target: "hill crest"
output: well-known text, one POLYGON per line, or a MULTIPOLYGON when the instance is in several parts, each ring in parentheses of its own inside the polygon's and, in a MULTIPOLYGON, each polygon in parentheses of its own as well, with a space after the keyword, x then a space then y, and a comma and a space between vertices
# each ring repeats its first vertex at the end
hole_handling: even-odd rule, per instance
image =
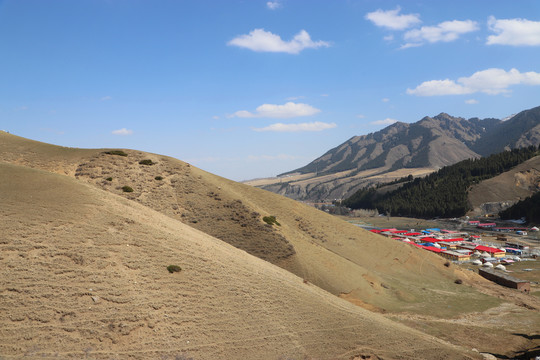
POLYGON ((3 269, 0 278, 11 281, 0 294, 12 310, 3 312, 1 352, 18 355, 25 346, 37 356, 52 355, 62 349, 75 349, 62 355, 81 358, 86 350, 97 358, 160 357, 181 353, 202 358, 241 358, 281 357, 350 358, 356 356, 392 358, 422 358, 426 352, 433 358, 476 358, 463 348, 453 346, 400 326, 394 327, 393 322, 344 303, 337 295, 366 308, 389 313, 436 314, 442 318, 457 315, 449 303, 467 303, 467 315, 485 312, 505 299, 539 308, 533 301, 492 284, 472 273, 445 266, 443 258, 374 234, 298 202, 215 176, 173 158, 132 150, 118 150, 128 156, 105 154, 109 149, 82 149, 62 148, 0 133, 1 214, 9 226, 1 227, 3 269), (253 240, 266 233, 278 236, 267 239, 278 244, 281 236, 295 252, 283 258, 253 240), (225 243, 229 231, 248 233, 235 248, 225 243), (184 267, 178 278, 165 272, 170 263, 184 267), (275 215, 281 226, 265 224, 262 216, 275 215), (252 257, 260 247, 268 262, 252 257), (243 227, 243 215, 259 213, 243 227), (242 208, 226 206, 240 200, 242 208), (130 186, 134 192, 123 192, 122 186, 130 186), (459 277, 467 286, 454 283, 459 277), (52 333, 58 341, 49 341, 52 333))
POLYGON ((505 121, 491 118, 481 119, 476 118, 466 119, 441 113, 433 117, 427 116, 415 123, 407 123, 397 122, 377 132, 351 138, 344 143, 328 151, 323 155, 305 166, 282 174, 275 179, 260 180, 246 183, 299 200, 325 201, 349 197, 357 190, 386 178, 386 182, 394 180, 410 169, 410 174, 421 168, 420 172, 426 173, 466 159, 477 158, 513 148, 540 144, 540 106, 522 112, 505 121), (370 180, 369 178, 374 172, 382 176, 370 180), (300 175, 303 179, 297 182, 300 175))

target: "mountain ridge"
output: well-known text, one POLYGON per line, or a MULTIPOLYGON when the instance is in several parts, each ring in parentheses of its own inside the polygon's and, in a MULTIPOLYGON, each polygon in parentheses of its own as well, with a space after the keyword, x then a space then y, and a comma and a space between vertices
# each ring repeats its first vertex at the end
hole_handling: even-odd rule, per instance
POLYGON ((200 358, 370 358, 437 359, 481 357, 468 349, 479 346, 459 329, 441 342, 437 328, 441 321, 453 326, 453 316, 466 316, 468 329, 479 336, 481 349, 508 353, 525 347, 522 338, 504 331, 484 337, 485 313, 501 305, 513 308, 511 316, 535 316, 530 309, 540 308, 538 300, 499 286, 456 266, 446 266, 444 258, 372 233, 296 201, 210 174, 177 159, 130 149, 82 149, 58 147, 0 132, 0 216, 4 221, 0 231, 0 277, 4 286, 0 290, 0 355, 11 357, 46 357, 142 359, 180 356, 200 358), (394 318, 369 312, 398 313, 416 323, 418 314, 436 327, 429 335, 393 322, 394 318), (281 225, 264 224, 263 216, 274 215, 281 225), (181 273, 168 274, 167 265, 180 265, 181 273), (511 338, 512 344, 499 347, 502 338, 511 338), (461 279, 466 286, 455 283, 455 279, 461 279), (295 252, 286 252, 289 244, 295 252), (123 191, 126 185, 134 191, 123 191))
POLYGON ((379 131, 365 135, 354 136, 301 168, 280 174, 276 180, 245 182, 298 200, 325 201, 348 197, 361 187, 375 184, 378 180, 368 180, 361 173, 366 171, 375 170, 381 175, 385 174, 390 181, 395 179, 408 169, 425 169, 420 172, 433 171, 466 159, 477 158, 513 148, 540 144, 540 106, 521 112, 507 120, 470 118, 455 117, 443 112, 433 117, 426 116, 414 123, 397 122, 379 131), (329 182, 323 178, 333 175, 329 182), (302 182, 296 180, 301 174, 302 182))

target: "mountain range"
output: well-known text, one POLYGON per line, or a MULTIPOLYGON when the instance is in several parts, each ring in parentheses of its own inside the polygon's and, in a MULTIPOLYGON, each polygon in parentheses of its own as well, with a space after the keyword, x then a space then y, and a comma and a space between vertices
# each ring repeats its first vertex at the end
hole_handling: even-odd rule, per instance
POLYGON ((433 117, 425 117, 414 123, 397 122, 377 132, 353 137, 342 144, 332 149, 305 166, 282 174, 274 179, 264 179, 247 183, 299 200, 330 200, 348 197, 361 188, 375 183, 388 182, 410 174, 414 176, 421 176, 445 166, 454 164, 462 160, 484 156, 510 149, 540 144, 540 106, 519 113, 506 120, 490 118, 482 119, 476 118, 466 119, 442 113, 433 117))
POLYGON ((0 131, 0 334, 0 358, 185 359, 397 359, 482 359, 477 349, 510 356, 536 346, 533 329, 538 322, 539 299, 497 285, 448 262, 444 258, 409 245, 377 235, 291 199, 215 176, 177 159, 130 149, 82 149, 61 147, 29 140, 0 131), (496 313, 495 323, 484 321, 496 313))

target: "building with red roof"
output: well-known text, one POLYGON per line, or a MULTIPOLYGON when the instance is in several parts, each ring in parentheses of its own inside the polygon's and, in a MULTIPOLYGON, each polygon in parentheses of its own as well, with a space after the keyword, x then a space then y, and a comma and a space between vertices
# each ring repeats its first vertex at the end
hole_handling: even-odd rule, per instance
POLYGON ((477 245, 474 250, 477 251, 490 253, 489 254, 492 256, 496 258, 504 257, 506 253, 505 251, 497 248, 487 247, 488 246, 477 245))

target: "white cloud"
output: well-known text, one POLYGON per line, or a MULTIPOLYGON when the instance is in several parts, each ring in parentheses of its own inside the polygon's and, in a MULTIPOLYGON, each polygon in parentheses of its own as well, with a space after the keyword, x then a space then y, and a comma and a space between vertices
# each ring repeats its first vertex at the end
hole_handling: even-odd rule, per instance
POLYGON ((125 129, 127 128, 123 128, 121 129, 115 130, 111 132, 112 134, 117 135, 124 136, 131 135, 133 134, 133 130, 125 129))
POLYGON ((385 36, 382 38, 386 41, 390 41, 394 40, 394 35, 387 35, 389 36, 385 36))
POLYGON ((472 76, 459 78, 458 82, 462 83, 465 87, 472 89, 476 92, 482 92, 493 95, 501 93, 509 92, 508 87, 515 85, 540 85, 540 73, 532 72, 521 73, 516 69, 512 69, 508 72, 502 69, 494 68, 480 71, 473 74, 472 76))
POLYGON ((488 28, 497 34, 488 36, 486 44, 490 45, 497 44, 501 45, 524 46, 540 46, 540 22, 536 21, 532 21, 525 19, 504 19, 498 20, 492 16, 488 20, 488 28))
POLYGON ((330 46, 329 42, 321 41, 313 41, 310 36, 305 30, 301 30, 291 41, 283 41, 280 36, 266 31, 263 29, 255 29, 247 35, 240 35, 228 42, 228 45, 236 46, 249 49, 258 52, 283 52, 291 54, 298 54, 303 50, 309 48, 317 48, 330 46))
POLYGON ((373 22, 376 26, 383 27, 393 30, 403 30, 412 26, 420 23, 421 21, 418 14, 399 14, 401 9, 399 6, 393 10, 384 11, 380 9, 370 13, 366 14, 365 18, 373 22))
POLYGON ((307 116, 312 116, 322 111, 307 104, 301 103, 288 102, 283 105, 269 104, 264 104, 256 108, 256 112, 254 113, 244 110, 238 111, 229 117, 252 118, 287 118, 307 116))
POLYGON ((477 104, 480 102, 478 100, 474 99, 469 99, 464 102, 467 104, 472 104, 470 105, 477 104))
POLYGON ((383 120, 374 121, 369 124, 378 125, 390 125, 396 123, 398 120, 393 119, 389 118, 387 118, 383 120))
POLYGON ((310 123, 286 124, 280 123, 276 123, 263 128, 253 128, 254 131, 261 132, 271 131, 274 132, 295 132, 320 131, 330 129, 338 126, 334 123, 312 122, 310 123))
POLYGON ((100 101, 107 101, 112 100, 112 97, 110 96, 105 96, 101 98, 100 97, 100 101))
POLYGON ((416 87, 415 89, 407 89, 406 93, 410 95, 425 96, 455 95, 471 94, 474 91, 467 89, 463 86, 458 84, 452 80, 446 79, 444 80, 433 80, 424 82, 416 87))
POLYGON ((528 72, 522 73, 513 68, 509 71, 496 68, 492 68, 476 72, 469 77, 461 77, 456 81, 448 79, 442 80, 434 80, 423 82, 414 89, 407 89, 407 94, 411 95, 424 96, 459 95, 470 94, 480 92, 492 95, 510 92, 509 87, 513 85, 540 85, 540 73, 534 72, 528 72))
POLYGON ((356 118, 362 119, 366 117, 366 116, 362 114, 359 114, 355 116, 358 117, 356 118))
POLYGON ((387 103, 385 102, 388 102, 391 100, 389 98, 384 98, 380 101, 387 103))
POLYGON ((468 20, 463 21, 457 20, 446 21, 434 26, 424 26, 419 29, 408 30, 404 35, 404 39, 408 42, 402 48, 418 46, 426 42, 432 43, 441 42, 450 42, 458 39, 460 35, 479 30, 478 24, 474 21, 468 20))
POLYGON ((281 3, 277 1, 268 1, 266 4, 269 9, 273 10, 277 9, 281 7, 281 3))
POLYGON ((219 116, 212 116, 212 119, 217 120, 221 119, 220 118, 219 116))
POLYGON ((416 47, 419 47, 423 45, 422 43, 408 43, 401 45, 400 48, 401 49, 403 50, 404 49, 416 47))

